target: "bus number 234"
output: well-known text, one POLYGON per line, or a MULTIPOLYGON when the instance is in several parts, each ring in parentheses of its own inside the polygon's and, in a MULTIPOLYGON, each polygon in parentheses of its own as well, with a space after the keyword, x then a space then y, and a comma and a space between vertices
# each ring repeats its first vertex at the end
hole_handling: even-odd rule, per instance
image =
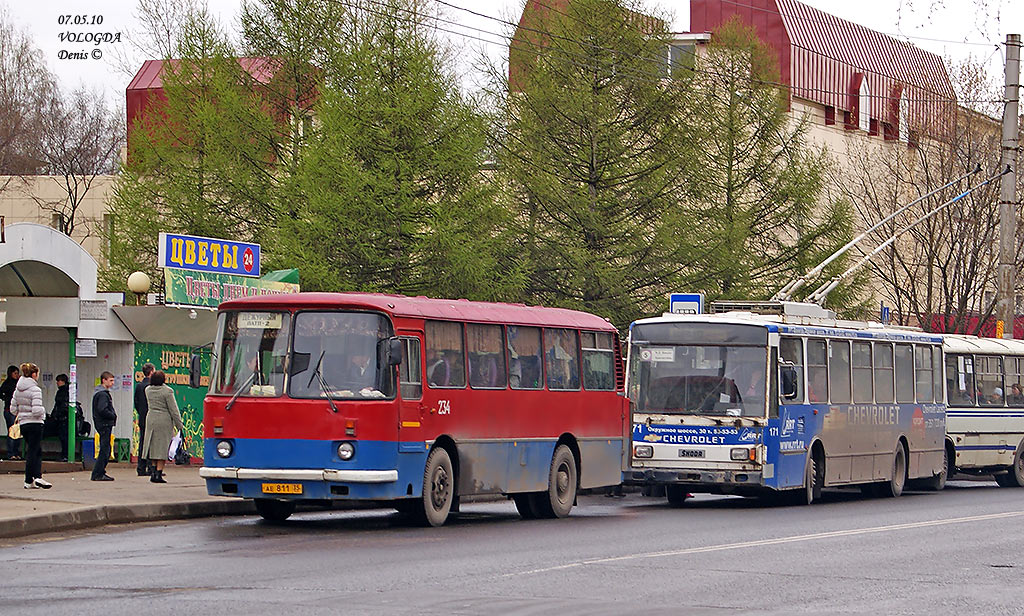
POLYGON ((438 400, 438 408, 437 415, 447 415, 451 414, 450 404, 450 400, 438 400))

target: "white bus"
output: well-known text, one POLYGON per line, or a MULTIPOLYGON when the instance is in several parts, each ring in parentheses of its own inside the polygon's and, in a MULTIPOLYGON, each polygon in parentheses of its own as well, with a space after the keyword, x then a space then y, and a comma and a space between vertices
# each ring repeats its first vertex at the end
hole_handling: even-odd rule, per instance
POLYGON ((947 402, 947 433, 955 448, 955 471, 963 473, 980 475, 993 474, 998 484, 1005 487, 1024 487, 1024 359, 1024 341, 988 338, 960 335, 945 335, 942 342, 945 355, 947 402))

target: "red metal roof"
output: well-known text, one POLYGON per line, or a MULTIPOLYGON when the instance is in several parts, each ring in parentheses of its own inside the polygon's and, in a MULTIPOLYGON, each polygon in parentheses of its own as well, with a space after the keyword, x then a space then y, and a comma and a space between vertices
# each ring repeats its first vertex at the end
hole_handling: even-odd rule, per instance
MULTIPOLYGON (((158 89, 163 87, 162 77, 165 64, 175 65, 181 60, 175 59, 169 60, 146 60, 126 89, 130 91, 135 90, 158 89)), ((272 79, 276 70, 276 62, 270 58, 262 57, 237 58, 239 65, 257 81, 261 83, 269 83, 272 79)))
POLYGON ((397 295, 361 293, 299 293, 295 294, 257 296, 223 302, 220 306, 224 310, 287 308, 310 309, 332 309, 349 308, 377 310, 404 317, 455 320, 474 322, 499 322, 517 325, 534 325, 556 327, 570 327, 601 331, 616 331, 606 319, 584 312, 566 309, 515 304, 428 298, 397 295))
POLYGON ((898 121, 898 100, 901 93, 906 94, 911 125, 935 124, 944 120, 957 99, 941 57, 903 41, 816 9, 796 0, 691 0, 691 31, 696 32, 713 32, 734 16, 757 31, 759 38, 777 53, 782 83, 791 86, 791 96, 857 113, 855 91, 866 78, 871 102, 871 117, 895 125, 898 121))

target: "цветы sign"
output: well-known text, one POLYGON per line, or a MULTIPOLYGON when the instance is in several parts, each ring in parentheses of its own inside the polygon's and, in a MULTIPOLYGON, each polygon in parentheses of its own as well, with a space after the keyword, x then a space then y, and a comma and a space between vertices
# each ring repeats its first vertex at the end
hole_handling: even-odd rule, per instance
POLYGON ((203 272, 255 277, 260 277, 260 245, 194 236, 160 233, 158 249, 158 266, 164 268, 184 269, 203 272))
POLYGON ((297 293, 300 289, 298 284, 219 274, 209 274, 195 271, 174 269, 164 269, 165 304, 199 306, 215 308, 223 301, 244 297, 273 294, 297 293))

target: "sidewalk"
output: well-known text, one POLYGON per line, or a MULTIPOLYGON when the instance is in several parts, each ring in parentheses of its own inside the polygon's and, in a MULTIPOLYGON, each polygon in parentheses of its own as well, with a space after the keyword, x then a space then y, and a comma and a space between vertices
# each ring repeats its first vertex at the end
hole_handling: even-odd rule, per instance
POLYGON ((229 498, 207 496, 204 480, 199 479, 199 466, 176 466, 171 463, 165 467, 166 484, 154 484, 146 477, 137 476, 135 464, 108 464, 107 472, 116 479, 112 482, 91 482, 89 470, 62 471, 71 468, 81 469, 80 463, 73 466, 56 463, 44 463, 43 476, 54 485, 51 489, 24 489, 23 463, 3 462, 0 471, 0 538, 20 537, 38 533, 55 532, 111 524, 225 515, 255 514, 253 502, 229 498), (16 463, 17 472, 10 472, 16 463))

